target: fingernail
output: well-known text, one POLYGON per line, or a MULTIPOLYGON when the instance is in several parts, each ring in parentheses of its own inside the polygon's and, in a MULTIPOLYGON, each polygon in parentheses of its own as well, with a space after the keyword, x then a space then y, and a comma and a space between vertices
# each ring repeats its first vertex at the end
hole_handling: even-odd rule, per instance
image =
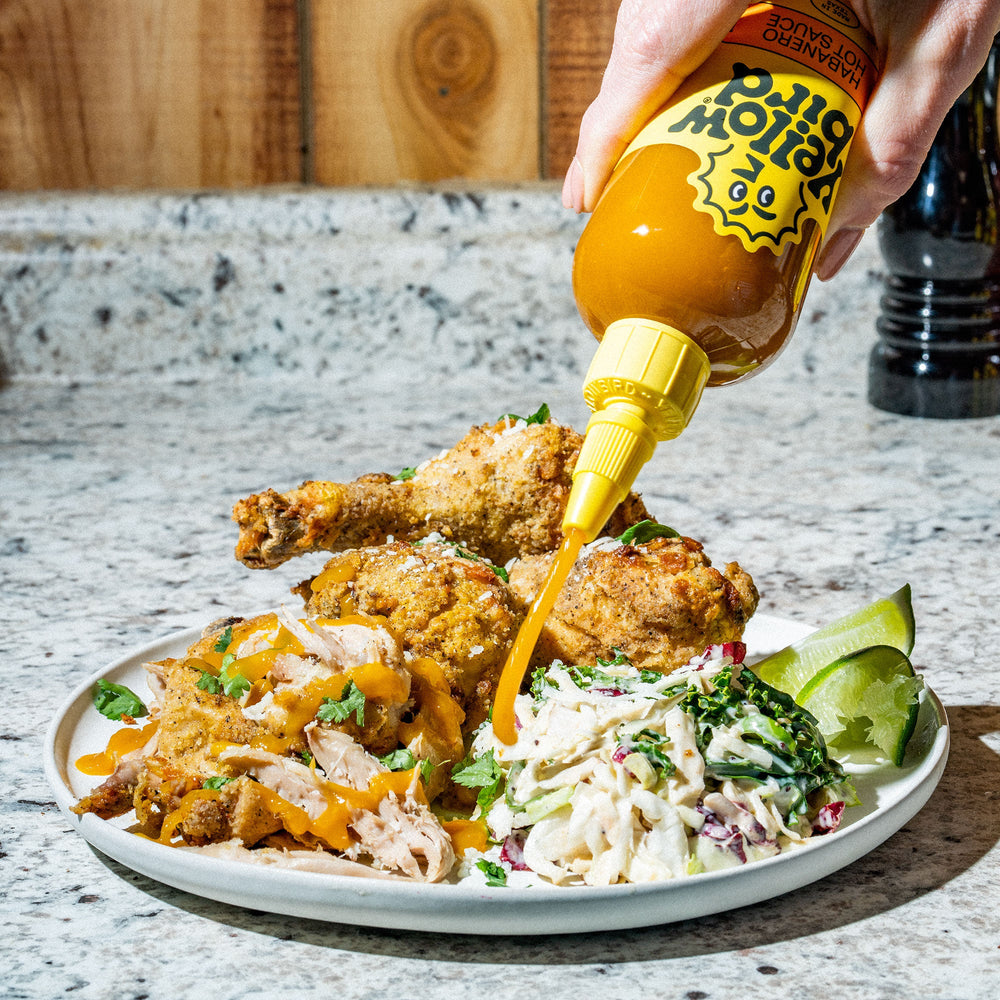
POLYGON ((565 208, 570 209, 578 213, 583 212, 584 196, 584 179, 582 167, 577 157, 574 156, 565 179, 562 191, 562 202, 565 208))
POLYGON ((827 281, 834 277, 846 263, 853 253, 863 237, 865 230, 861 229, 845 229, 836 233, 823 248, 815 268, 816 277, 822 281, 827 281))

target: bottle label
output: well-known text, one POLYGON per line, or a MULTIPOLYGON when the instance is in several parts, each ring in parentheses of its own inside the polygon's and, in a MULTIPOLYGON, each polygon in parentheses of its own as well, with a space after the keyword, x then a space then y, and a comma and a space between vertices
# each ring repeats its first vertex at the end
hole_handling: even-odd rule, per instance
POLYGON ((687 179, 698 192, 693 207, 711 215, 718 235, 736 235, 750 252, 765 248, 779 254, 788 243, 800 241, 806 220, 814 219, 825 232, 853 136, 877 78, 874 46, 851 9, 837 0, 788 0, 751 5, 716 51, 686 82, 632 143, 625 155, 645 145, 665 143, 684 146, 699 154, 700 165, 687 179))

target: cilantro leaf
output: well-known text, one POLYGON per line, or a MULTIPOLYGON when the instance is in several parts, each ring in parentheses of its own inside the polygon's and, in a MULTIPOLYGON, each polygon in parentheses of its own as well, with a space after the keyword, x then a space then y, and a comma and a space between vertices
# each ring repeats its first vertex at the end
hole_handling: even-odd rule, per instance
POLYGON ((421 777, 424 781, 428 780, 435 767, 432 761, 426 759, 418 760, 409 748, 401 747, 377 758, 381 763, 392 771, 402 771, 418 767, 421 777))
POLYGON ((416 467, 404 467, 395 477, 395 481, 407 481, 412 479, 416 474, 416 467))
POLYGON ((216 790, 234 780, 233 778, 221 776, 211 776, 203 781, 202 786, 203 789, 207 789, 216 790))
POLYGON ((498 422, 506 419, 513 422, 524 421, 527 425, 536 424, 545 424, 550 418, 550 410, 548 404, 542 403, 538 410, 529 416, 524 417, 511 413, 502 414, 498 419, 498 422))
POLYGON ((251 683, 247 677, 233 668, 236 661, 232 654, 226 654, 223 659, 222 666, 217 676, 204 670, 200 671, 201 675, 196 683, 198 688, 212 694, 224 694, 238 699, 251 688, 251 683))
POLYGON ((93 702, 98 711, 108 718, 119 722, 124 715, 133 718, 147 716, 148 710, 140 698, 126 686, 99 679, 93 693, 93 702))
POLYGON ((315 717, 321 721, 344 722, 353 712, 359 726, 364 724, 365 695, 351 680, 347 684, 339 699, 325 697, 315 717))
POLYGON ((217 679, 221 685, 223 693, 231 697, 238 698, 251 689, 251 682, 241 673, 233 669, 236 659, 232 654, 227 653, 223 659, 221 668, 217 679))
POLYGON ((495 757, 492 747, 486 754, 472 759, 467 758, 458 764, 452 771, 452 779, 456 784, 472 788, 478 787, 477 804, 484 813, 498 796, 504 780, 503 772, 495 757))
POLYGON ((506 887, 507 883, 507 873, 503 866, 495 862, 484 859, 476 862, 475 867, 485 874, 486 878, 486 885, 492 887, 506 887))
POLYGON ((671 739, 667 736, 650 729, 642 729, 637 733, 620 741, 619 745, 623 753, 637 753, 644 757, 652 767, 659 771, 665 777, 672 775, 676 770, 676 766, 666 753, 665 748, 671 746, 671 739))
POLYGON ((202 670, 201 675, 196 684, 197 688, 212 694, 219 694, 222 690, 222 685, 216 676, 206 671, 202 670))
POLYGON ((614 659, 608 660, 603 659, 599 656, 595 656, 597 664, 602 667, 608 667, 631 666, 631 661, 626 653, 616 647, 612 647, 611 651, 614 655, 614 659))
POLYGON ((672 538, 681 537, 677 531, 667 526, 659 524, 651 520, 647 519, 637 523, 626 530, 616 539, 624 545, 642 545, 657 537, 672 538))
POLYGON ((465 549, 460 546, 454 546, 455 556, 475 562, 481 562, 490 567, 497 576, 505 582, 509 582, 509 577, 507 571, 502 567, 498 567, 485 558, 465 549))
POLYGON ((377 758, 377 760, 392 771, 408 770, 416 765, 416 758, 410 749, 406 748, 399 748, 377 758))
POLYGON ((213 645, 213 650, 220 653, 225 653, 232 642, 232 626, 230 625, 222 632, 219 638, 213 645))
MULTIPOLYGON (((224 693, 229 696, 237 699, 250 690, 251 686, 251 682, 240 672, 230 675, 227 673, 222 681, 222 688, 224 693)), ((224 675, 220 672, 220 679, 224 675)))

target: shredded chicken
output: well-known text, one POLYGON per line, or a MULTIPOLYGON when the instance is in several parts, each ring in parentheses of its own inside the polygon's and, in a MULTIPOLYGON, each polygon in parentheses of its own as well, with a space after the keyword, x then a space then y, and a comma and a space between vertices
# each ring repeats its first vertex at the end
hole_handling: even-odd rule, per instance
POLYGON ((195 852, 201 855, 263 866, 324 874, 398 881, 406 881, 406 877, 393 872, 377 869, 365 864, 353 861, 320 849, 310 849, 267 846, 251 850, 237 840, 227 840, 200 846, 183 846, 179 849, 195 852))
MULTIPOLYGON (((350 815, 349 827, 357 836, 357 849, 371 856, 378 867, 402 872, 414 879, 438 882, 454 864, 454 853, 449 837, 428 807, 411 790, 402 798, 392 793, 380 798, 374 808, 350 806, 351 798, 346 796, 350 815)), ((251 775, 286 801, 302 809, 314 820, 320 819, 338 796, 339 784, 320 776, 314 769, 269 752, 233 746, 222 752, 221 759, 231 766, 251 775)), ((371 775, 387 772, 386 768, 373 759, 371 775)), ((350 787, 368 789, 369 782, 358 782, 356 774, 350 787)))

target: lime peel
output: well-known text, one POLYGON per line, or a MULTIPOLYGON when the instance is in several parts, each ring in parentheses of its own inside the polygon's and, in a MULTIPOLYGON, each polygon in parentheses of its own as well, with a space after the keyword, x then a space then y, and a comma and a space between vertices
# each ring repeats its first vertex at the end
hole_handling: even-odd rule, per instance
POLYGON ((752 668, 762 680, 796 697, 814 676, 834 661, 864 648, 875 645, 893 646, 908 657, 913 649, 915 629, 910 586, 906 584, 888 597, 877 600, 836 620, 756 663, 752 668))
POLYGON ((873 744, 898 767, 902 765, 906 747, 915 727, 923 681, 914 671, 906 654, 891 646, 879 644, 842 657, 820 671, 804 686, 796 701, 816 718, 822 733, 829 743, 846 750, 860 744, 873 744))

